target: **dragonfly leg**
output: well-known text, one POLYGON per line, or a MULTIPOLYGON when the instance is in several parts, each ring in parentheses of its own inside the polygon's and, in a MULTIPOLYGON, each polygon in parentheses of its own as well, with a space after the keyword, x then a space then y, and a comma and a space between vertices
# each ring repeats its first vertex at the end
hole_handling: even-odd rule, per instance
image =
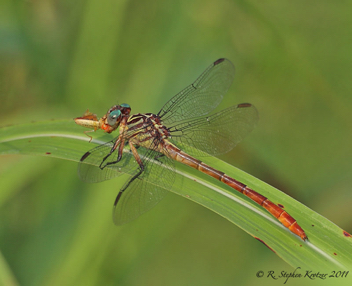
POLYGON ((122 156, 123 149, 124 145, 124 143, 123 141, 121 145, 121 141, 122 140, 118 139, 113 146, 110 151, 103 159, 99 166, 99 168, 103 170, 106 166, 113 164, 115 164, 121 160, 122 156), (103 164, 112 154, 117 148, 118 146, 119 148, 118 153, 118 157, 116 161, 110 162, 109 162, 104 165, 103 164))
MULTIPOLYGON (((119 147, 118 151, 118 155, 117 160, 110 162, 108 162, 103 166, 99 168, 104 169, 106 166, 115 164, 119 162, 121 160, 123 152, 124 144, 120 144, 119 147)), ((106 158, 110 156, 114 150, 113 151, 109 153, 106 157, 105 159, 104 157, 102 164, 106 159, 106 158)))
POLYGON ((130 184, 142 174, 144 170, 144 166, 138 153, 136 147, 134 147, 132 143, 129 143, 131 150, 139 166, 139 170, 138 171, 123 187, 120 191, 115 200, 114 206, 116 206, 123 192, 128 188, 130 184))
MULTIPOLYGON (((135 145, 137 146, 134 146, 137 151, 140 147, 139 145, 135 145)), ((127 143, 126 141, 125 146, 130 143, 128 141, 127 143)), ((132 151, 130 148, 129 153, 132 153, 132 151)))

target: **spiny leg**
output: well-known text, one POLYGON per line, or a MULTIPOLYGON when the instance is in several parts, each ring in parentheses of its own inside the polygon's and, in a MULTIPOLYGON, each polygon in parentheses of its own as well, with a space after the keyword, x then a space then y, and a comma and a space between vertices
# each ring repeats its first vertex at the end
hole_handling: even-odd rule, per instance
MULTIPOLYGON (((120 145, 119 144, 118 155, 117 160, 110 162, 106 163, 102 169, 109 165, 112 165, 117 163, 120 162, 121 158, 122 158, 123 150, 125 145, 123 141, 120 145)), ((114 152, 113 151, 109 153, 107 157, 111 155, 110 153, 114 152)), ((124 141, 126 140, 122 140, 124 141)), ((105 161, 105 158, 104 159, 105 161)))
POLYGON ((122 194, 130 185, 130 184, 142 174, 144 170, 144 165, 137 151, 136 147, 134 147, 132 143, 129 143, 130 147, 131 150, 139 166, 139 170, 124 186, 120 191, 117 196, 115 200, 114 206, 116 206, 122 194))
POLYGON ((115 164, 121 160, 122 156, 123 146, 124 146, 123 141, 120 145, 121 141, 119 137, 114 144, 110 151, 103 159, 99 166, 99 168, 103 170, 105 167, 111 164, 115 164), (112 154, 117 148, 119 146, 120 146, 117 160, 113 162, 110 162, 106 163, 103 167, 103 164, 112 154), (121 147, 122 145, 122 149, 121 147))

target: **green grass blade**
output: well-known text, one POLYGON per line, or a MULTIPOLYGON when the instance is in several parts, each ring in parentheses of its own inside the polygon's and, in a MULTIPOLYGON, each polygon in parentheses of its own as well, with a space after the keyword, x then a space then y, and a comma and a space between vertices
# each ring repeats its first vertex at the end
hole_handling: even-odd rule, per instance
MULTIPOLYGON (((284 209, 297 220, 308 236, 309 240, 305 242, 284 227, 265 210, 241 194, 222 183, 208 176, 181 164, 177 164, 177 178, 172 191, 180 195, 206 207, 235 224, 254 237, 264 243, 281 258, 294 267, 322 270, 337 270, 351 269, 352 263, 352 238, 340 228, 325 218, 280 191, 234 167, 214 157, 201 159, 206 163, 222 171, 256 190, 274 202, 283 205, 284 209)), ((24 154, 48 156, 67 160, 78 161, 87 150, 112 138, 111 135, 104 135, 98 139, 94 139, 88 144, 88 138, 83 132, 82 128, 76 125, 71 121, 47 121, 0 128, 0 154, 24 154)))
POLYGON ((19 285, 14 276, 10 268, 1 252, 0 253, 0 285, 12 286, 16 286, 19 285))

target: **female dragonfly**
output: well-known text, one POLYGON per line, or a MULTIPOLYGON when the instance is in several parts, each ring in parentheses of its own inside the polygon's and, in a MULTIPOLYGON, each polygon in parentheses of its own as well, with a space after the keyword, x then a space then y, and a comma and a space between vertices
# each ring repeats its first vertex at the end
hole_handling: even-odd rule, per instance
POLYGON ((113 105, 102 118, 98 119, 96 115, 87 111, 82 117, 74 118, 77 124, 96 130, 101 129, 108 133, 119 129, 119 134, 116 138, 85 153, 80 160, 78 171, 80 178, 87 182, 98 182, 110 179, 124 173, 128 173, 131 177, 120 190, 114 204, 114 222, 118 225, 131 221, 150 209, 158 203, 164 196, 167 190, 171 188, 175 179, 175 171, 174 160, 182 163, 213 177, 245 195, 266 209, 286 227, 304 240, 308 237, 293 217, 267 198, 226 174, 207 165, 192 156, 216 155, 228 152, 248 134, 254 127, 258 119, 257 111, 253 105, 245 103, 230 107, 212 115, 207 115, 218 106, 233 81, 235 71, 234 67, 230 61, 222 58, 217 60, 206 69, 196 81, 170 99, 157 114, 150 113, 130 115, 131 109, 129 104, 113 105))

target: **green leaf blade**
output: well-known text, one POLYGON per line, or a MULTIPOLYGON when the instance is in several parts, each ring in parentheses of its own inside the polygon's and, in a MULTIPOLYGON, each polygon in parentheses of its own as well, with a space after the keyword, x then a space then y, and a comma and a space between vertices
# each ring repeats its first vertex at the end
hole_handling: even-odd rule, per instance
MULTIPOLYGON (((248 174, 214 157, 201 158, 207 164, 242 182, 268 198, 275 203, 283 205, 285 210, 293 216, 308 235, 308 241, 303 241, 297 236, 293 234, 264 209, 243 195, 224 184, 200 172, 178 163, 176 181, 171 191, 204 206, 238 226, 263 243, 285 261, 294 267, 298 267, 323 270, 350 269, 352 265, 352 238, 345 234, 343 230, 322 216, 271 186, 248 174)), ((48 156, 78 162, 84 152, 113 138, 111 135, 104 135, 88 144, 89 138, 71 121, 49 121, 0 128, 0 154, 22 154, 48 156)))

